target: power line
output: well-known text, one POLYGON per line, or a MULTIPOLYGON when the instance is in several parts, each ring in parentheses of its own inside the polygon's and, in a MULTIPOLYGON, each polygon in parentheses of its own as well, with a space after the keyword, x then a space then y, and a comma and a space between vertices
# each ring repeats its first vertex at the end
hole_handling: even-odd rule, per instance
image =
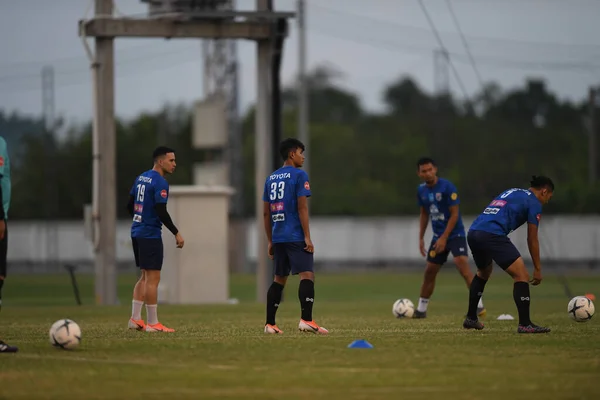
MULTIPOLYGON (((534 41, 522 39, 515 39, 473 35, 464 35, 470 40, 477 40, 491 42, 510 44, 515 44, 538 48, 541 46, 551 47, 555 51, 557 46, 564 47, 569 49, 580 48, 587 50, 594 49, 600 51, 600 45, 587 43, 567 43, 543 41, 534 41)), ((320 4, 311 4, 311 8, 317 8, 329 13, 334 14, 337 18, 340 15, 345 15, 363 20, 371 20, 375 22, 379 25, 384 24, 409 31, 418 32, 429 32, 429 29, 417 26, 401 24, 394 21, 387 20, 366 15, 359 15, 346 10, 327 7, 320 4)), ((456 34, 454 32, 442 31, 438 31, 446 35, 456 34)))
MULTIPOLYGON (((430 54, 434 47, 424 46, 402 43, 385 38, 368 39, 365 35, 369 32, 373 32, 373 30, 368 30, 361 32, 358 37, 355 24, 351 30, 345 30, 342 32, 338 29, 338 34, 332 32, 332 25, 328 23, 321 25, 315 24, 314 17, 309 25, 312 32, 316 32, 321 34, 339 39, 356 43, 363 43, 375 48, 379 48, 396 52, 400 49, 405 52, 416 54, 430 54)), ((479 65, 487 65, 499 67, 506 67, 514 69, 525 70, 537 69, 543 70, 591 72, 600 70, 600 65, 587 62, 566 62, 523 60, 511 59, 492 56, 482 56, 477 56, 479 65)), ((465 59, 465 55, 460 53, 450 52, 448 53, 456 59, 465 59)))
POLYGON ((417 0, 423 12, 427 19, 433 33, 442 49, 446 54, 450 65, 456 80, 459 85, 468 104, 471 105, 471 101, 470 98, 454 64, 451 59, 449 53, 442 40, 433 21, 430 16, 425 7, 422 0, 417 0))
POLYGON ((484 88, 484 84, 480 73, 478 69, 474 58, 470 50, 470 48, 461 28, 461 27, 450 0, 446 0, 447 5, 450 11, 452 18, 457 29, 459 33, 472 66, 474 71, 482 90, 482 92, 484 88))

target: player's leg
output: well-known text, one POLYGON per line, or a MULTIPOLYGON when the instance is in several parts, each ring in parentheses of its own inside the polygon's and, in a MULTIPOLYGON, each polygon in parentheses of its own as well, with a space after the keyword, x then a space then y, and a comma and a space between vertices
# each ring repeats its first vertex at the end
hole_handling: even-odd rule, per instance
POLYGON ((174 330, 165 326, 159 322, 157 310, 158 306, 157 302, 158 298, 158 284, 159 286, 163 259, 163 246, 162 239, 145 239, 138 238, 138 242, 140 259, 140 268, 145 271, 144 278, 145 282, 144 291, 144 299, 146 306, 147 321, 146 322, 146 332, 174 332, 174 330))
POLYGON ((16 346, 12 346, 8 344, 1 340, 0 341, 0 353, 14 353, 18 352, 18 348, 16 346))
POLYGON ((285 243, 273 243, 274 269, 274 280, 270 286, 267 293, 266 320, 264 330, 265 333, 274 334, 280 334, 284 332, 276 325, 276 313, 279 307, 284 289, 290 272, 290 265, 285 248, 285 243))
POLYGON ((550 332, 550 328, 538 326, 532 323, 530 317, 530 299, 529 274, 527 270, 523 259, 507 237, 507 239, 511 246, 504 246, 507 250, 495 259, 496 263, 508 273, 512 277, 514 282, 513 287, 513 297, 518 311, 519 321, 517 333, 546 333, 550 332), (515 250, 508 250, 511 247, 515 250), (518 255, 516 259, 513 258, 518 255))
MULTIPOLYGON (((128 329, 145 330, 145 324, 141 314, 144 302, 145 286, 145 271, 141 269, 141 275, 134 287, 132 303, 132 313, 128 325, 128 329)), ((132 237, 132 245, 136 267, 140 268, 139 257, 139 247, 136 238, 132 237)))
POLYGON ((492 262, 492 255, 487 247, 486 240, 487 238, 485 234, 477 231, 470 231, 467 237, 468 245, 471 250, 477 269, 477 273, 473 278, 469 286, 469 299, 467 315, 463 323, 464 329, 475 329, 480 330, 484 328, 484 325, 478 321, 478 306, 484 293, 485 286, 491 275, 493 269, 492 262))
POLYGON ((413 318, 426 318, 426 313, 430 299, 434 291, 437 274, 438 274, 441 267, 447 260, 448 254, 449 254, 447 249, 441 253, 436 253, 434 249, 435 241, 435 237, 431 243, 428 251, 426 269, 425 267, 424 277, 420 292, 420 296, 417 308, 413 314, 413 318))
POLYGON ((5 226, 6 226, 4 238, 0 242, 0 311, 2 307, 2 291, 3 287, 7 274, 7 254, 8 232, 8 228, 5 220, 5 226))
MULTIPOLYGON (((452 253, 454 257, 454 262, 458 271, 463 278, 466 284, 468 289, 470 289, 473 278, 474 280, 474 275, 469 265, 466 238, 462 237, 456 237, 451 239, 447 243, 447 247, 452 253)), ((477 314, 482 317, 486 314, 486 312, 482 298, 479 300, 477 314)))
MULTIPOLYGON (((465 282, 469 291, 473 280, 476 275, 472 273, 469 264, 467 256, 459 256, 454 258, 455 264, 458 271, 465 281, 465 282)), ((477 307, 477 316, 481 317, 485 316, 486 312, 483 302, 482 297, 479 300, 477 307)))
POLYGON ((316 333, 325 335, 328 334, 328 330, 318 325, 313 318, 313 309, 315 297, 315 292, 314 283, 315 279, 314 270, 314 255, 304 250, 306 244, 302 242, 287 243, 286 249, 290 262, 292 275, 299 274, 300 280, 298 290, 298 296, 301 308, 301 318, 299 324, 299 330, 305 332, 316 333))

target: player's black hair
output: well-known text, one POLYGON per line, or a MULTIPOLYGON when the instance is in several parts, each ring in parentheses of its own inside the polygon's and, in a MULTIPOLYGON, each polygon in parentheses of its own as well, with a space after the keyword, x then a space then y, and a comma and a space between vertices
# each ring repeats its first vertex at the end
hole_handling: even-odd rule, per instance
POLYGON ((294 138, 287 138, 280 143, 279 148, 279 152, 283 160, 287 160, 290 151, 296 151, 299 147, 303 152, 305 149, 305 145, 300 141, 294 138))
POLYGON ((156 161, 158 157, 160 157, 165 155, 168 153, 174 153, 174 150, 168 147, 164 146, 158 146, 153 152, 153 160, 156 161))
POLYGON ((553 192, 555 187, 553 182, 550 178, 543 176, 534 176, 536 175, 532 176, 532 180, 530 181, 530 185, 532 188, 539 189, 546 188, 553 192))
POLYGON ((434 166, 436 166, 436 164, 434 160, 432 158, 428 157, 422 157, 418 159, 417 164, 417 169, 419 169, 421 165, 431 164, 434 166))

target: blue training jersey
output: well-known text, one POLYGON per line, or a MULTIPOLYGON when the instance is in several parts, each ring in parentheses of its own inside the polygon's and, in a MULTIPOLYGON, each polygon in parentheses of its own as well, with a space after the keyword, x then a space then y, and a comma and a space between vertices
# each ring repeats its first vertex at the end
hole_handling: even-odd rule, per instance
POLYGON ((131 228, 131 236, 139 238, 161 238, 162 230, 162 224, 155 210, 155 205, 159 203, 167 203, 169 192, 169 185, 165 178, 157 172, 153 170, 148 170, 137 177, 130 191, 130 195, 134 197, 134 211, 133 222, 131 228))
POLYGON ((297 242, 303 242, 305 236, 301 224, 298 211, 298 198, 303 196, 310 197, 311 195, 309 180, 306 172, 292 166, 284 166, 271 174, 266 180, 264 188, 263 201, 269 203, 272 223, 272 243, 297 242))
POLYGON ((513 188, 503 192, 491 202, 475 220, 469 230, 477 230, 499 235, 507 235, 518 228, 526 222, 538 226, 541 218, 542 208, 541 202, 536 198, 535 194, 528 190, 519 188, 513 188))
MULTIPOLYGON (((424 207, 430 218, 434 237, 438 237, 443 234, 447 226, 448 221, 450 217, 450 207, 460 203, 456 187, 448 180, 439 177, 438 180, 434 186, 430 187, 423 183, 419 186, 417 195, 418 199, 418 205, 424 207)), ((460 210, 459 211, 459 216, 455 226, 451 232, 448 238, 461 236, 465 236, 465 231, 460 210)))
POLYGON ((1 206, 4 208, 5 218, 7 221, 11 200, 11 173, 10 158, 8 152, 7 144, 4 138, 0 136, 0 184, 2 189, 2 193, 1 206))

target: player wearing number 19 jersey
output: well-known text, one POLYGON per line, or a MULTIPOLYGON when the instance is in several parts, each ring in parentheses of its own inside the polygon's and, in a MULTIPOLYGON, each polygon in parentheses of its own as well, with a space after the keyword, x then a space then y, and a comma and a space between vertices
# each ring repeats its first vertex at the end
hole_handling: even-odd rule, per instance
POLYGON ((554 185, 551 179, 541 176, 534 176, 528 189, 514 188, 505 191, 493 200, 476 219, 471 226, 467 236, 468 243, 478 270, 470 289, 468 314, 462 326, 467 329, 483 329, 483 325, 478 321, 476 311, 478 301, 492 272, 492 260, 514 279, 513 297, 518 310, 519 322, 517 333, 548 333, 550 329, 533 324, 530 319, 530 291, 528 281, 533 285, 537 285, 542 281, 538 234, 538 228, 542 211, 542 205, 547 203, 553 195, 554 185), (519 252, 507 236, 525 223, 527 221, 527 241, 534 267, 533 278, 531 282, 523 260, 519 252))
POLYGON ((307 173, 300 169, 304 163, 304 145, 296 139, 287 139, 280 143, 279 151, 284 161, 284 165, 267 177, 264 188, 263 201, 264 226, 268 241, 268 255, 274 262, 274 281, 267 292, 266 320, 264 333, 279 334, 284 333, 276 326, 275 317, 287 279, 290 274, 300 274, 300 280, 298 294, 301 307, 301 318, 299 324, 299 330, 312 333, 327 334, 327 330, 316 323, 312 317, 314 298, 313 245, 310 234, 307 202, 311 192, 307 173))
POLYGON ((174 330, 166 327, 158 321, 157 310, 157 291, 160 280, 163 258, 162 225, 164 224, 175 236, 177 248, 183 248, 184 240, 172 221, 166 207, 169 194, 169 186, 164 176, 173 173, 176 167, 174 150, 164 147, 159 147, 153 153, 154 165, 152 169, 143 173, 136 178, 131 189, 127 208, 133 220, 131 230, 132 243, 136 265, 141 269, 141 276, 134 288, 132 306, 132 314, 128 324, 130 329, 143 330, 150 332, 174 332, 174 330), (142 306, 146 302, 147 324, 145 324, 141 316, 142 306))

